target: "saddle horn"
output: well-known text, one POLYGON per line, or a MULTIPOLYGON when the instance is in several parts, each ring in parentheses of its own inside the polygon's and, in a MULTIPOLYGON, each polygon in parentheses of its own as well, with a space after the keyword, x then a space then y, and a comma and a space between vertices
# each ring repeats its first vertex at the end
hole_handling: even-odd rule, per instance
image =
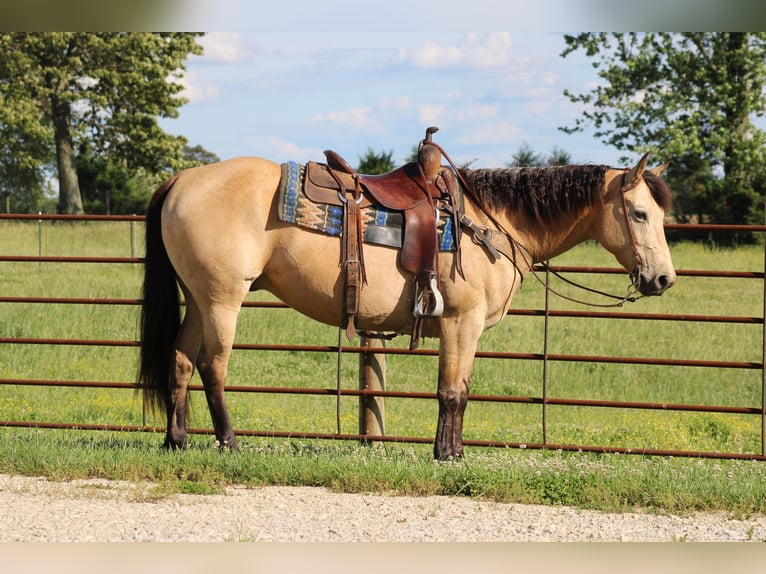
POLYGON ((419 146, 418 155, 418 162, 423 172, 424 177, 429 184, 433 183, 441 167, 441 153, 438 147, 432 143, 432 137, 440 128, 432 126, 426 129, 426 134, 424 139, 419 146))

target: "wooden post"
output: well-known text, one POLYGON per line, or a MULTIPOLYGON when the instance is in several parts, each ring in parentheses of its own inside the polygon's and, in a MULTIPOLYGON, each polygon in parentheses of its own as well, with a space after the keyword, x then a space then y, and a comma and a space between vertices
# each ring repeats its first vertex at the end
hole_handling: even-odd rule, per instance
MULTIPOLYGON (((360 355, 359 386, 360 390, 380 391, 385 390, 386 368, 386 355, 373 352, 377 348, 385 348, 385 339, 371 338, 363 335, 361 339, 361 346, 365 349, 371 349, 371 351, 364 350, 360 355)), ((359 407, 359 434, 372 437, 385 435, 385 408, 384 397, 372 396, 360 396, 359 407)), ((361 439, 363 444, 377 444, 374 440, 361 439)))

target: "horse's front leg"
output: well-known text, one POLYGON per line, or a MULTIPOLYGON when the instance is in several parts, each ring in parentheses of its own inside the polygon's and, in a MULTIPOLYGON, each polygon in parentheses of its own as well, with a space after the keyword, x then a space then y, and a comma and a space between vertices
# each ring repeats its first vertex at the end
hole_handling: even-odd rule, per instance
POLYGON ((462 431, 464 415, 468 401, 471 373, 478 340, 483 328, 483 321, 473 320, 469 317, 442 318, 439 360, 438 400, 439 411, 434 450, 434 457, 439 460, 461 457, 463 453, 462 431))

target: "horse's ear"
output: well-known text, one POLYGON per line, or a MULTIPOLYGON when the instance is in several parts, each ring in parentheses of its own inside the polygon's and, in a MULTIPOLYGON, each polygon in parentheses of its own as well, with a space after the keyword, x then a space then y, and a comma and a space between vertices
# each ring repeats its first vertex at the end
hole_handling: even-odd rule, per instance
POLYGON ((642 177, 647 165, 649 153, 645 153, 641 158, 635 167, 631 170, 629 175, 627 179, 628 185, 630 185, 638 181, 642 177))
POLYGON ((661 177, 670 165, 670 161, 669 160, 656 167, 651 169, 650 172, 659 177, 661 177))

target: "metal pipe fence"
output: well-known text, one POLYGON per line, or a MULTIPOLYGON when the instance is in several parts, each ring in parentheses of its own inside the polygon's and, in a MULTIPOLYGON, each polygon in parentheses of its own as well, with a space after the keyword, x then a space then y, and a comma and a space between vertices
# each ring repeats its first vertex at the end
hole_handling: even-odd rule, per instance
MULTIPOLYGON (((543 364, 542 396, 524 396, 471 394, 470 402, 530 405, 539 405, 542 409, 540 442, 515 442, 500 440, 465 439, 463 443, 469 446, 540 449, 756 460, 766 460, 766 324, 763 317, 766 306, 766 274, 764 270, 740 271, 682 269, 677 271, 679 277, 755 280, 762 282, 763 302, 759 316, 641 313, 604 311, 551 309, 546 295, 544 309, 510 309, 509 315, 542 318, 544 333, 543 351, 539 353, 484 351, 476 352, 477 359, 536 361, 543 364), (560 444, 548 441, 546 413, 549 406, 586 407, 746 415, 760 418, 760 452, 711 452, 590 445, 560 444), (762 325, 759 361, 740 361, 551 353, 549 349, 549 321, 554 318, 606 319, 624 321, 664 321, 742 325, 762 325), (760 371, 761 389, 761 405, 713 405, 564 398, 549 396, 547 381, 549 364, 568 363, 643 365, 760 371)), ((1 254, 0 263, 70 263, 140 265, 144 260, 136 254, 136 224, 143 222, 143 216, 66 216, 37 214, 33 215, 0 215, 0 220, 41 221, 97 221, 130 222, 130 257, 55 256, 42 254, 42 239, 37 255, 1 254)), ((228 393, 249 393, 306 395, 330 397, 355 397, 359 400, 394 398, 412 400, 436 400, 436 393, 363 388, 355 389, 288 386, 235 385, 226 388, 228 393)), ((389 355, 438 356, 438 350, 423 348, 412 351, 406 348, 376 347, 372 351, 368 345, 327 345, 255 343, 237 342, 234 349, 256 351, 318 353, 385 357, 389 355)), ((240 436, 368 441, 399 443, 432 443, 433 437, 383 435, 371 436, 365 433, 343 433, 339 427, 336 433, 304 432, 296 430, 240 429, 236 431, 240 436)), ((7 336, 0 332, 0 345, 20 345, 138 348, 138 341, 125 339, 114 340, 90 338, 38 337, 7 336)), ((36 420, 0 420, 0 426, 9 427, 145 432, 156 432, 164 429, 147 424, 145 415, 140 425, 52 422, 36 420)), ((0 304, 140 306, 140 299, 127 298, 11 296, 0 293, 0 304)), ((0 386, 136 390, 134 383, 56 379, 0 378, 0 386)), ((766 226, 698 225, 668 224, 666 230, 722 233, 766 233, 766 226)), ((550 266, 552 273, 623 274, 623 269, 610 267, 550 266)), ((242 308, 263 309, 288 309, 287 305, 277 302, 245 301, 242 308)), ((213 434, 210 428, 191 428, 188 432, 198 434, 213 434)), ((201 385, 190 385, 192 391, 202 390, 201 385)))

